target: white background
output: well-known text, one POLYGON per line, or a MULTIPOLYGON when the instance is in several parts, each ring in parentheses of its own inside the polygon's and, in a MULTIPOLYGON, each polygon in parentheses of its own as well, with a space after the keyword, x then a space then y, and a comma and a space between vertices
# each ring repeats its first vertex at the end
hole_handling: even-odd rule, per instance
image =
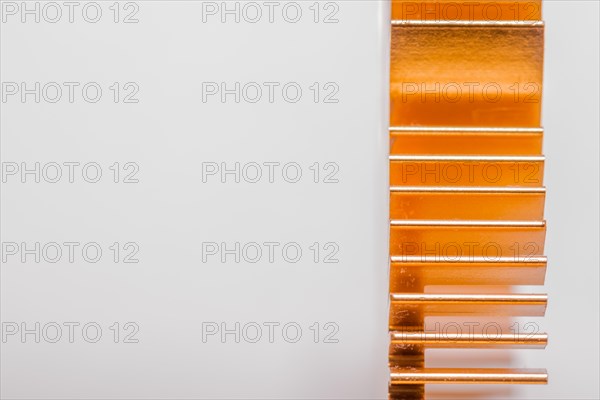
POLYGON ((102 2, 103 19, 94 25, 80 18, 72 24, 26 23, 9 19, 2 27, 2 82, 98 82, 103 88, 103 98, 93 105, 79 98, 54 104, 10 99, 2 105, 2 162, 98 162, 104 174, 98 183, 85 183, 78 174, 75 183, 22 182, 11 177, 2 189, 2 242, 98 242, 104 254, 98 263, 62 260, 55 264, 10 256, 2 267, 2 321, 7 322, 59 322, 99 323, 103 330, 102 340, 90 345, 77 333, 73 344, 65 337, 56 344, 11 336, 2 347, 2 395, 7 398, 383 398, 387 389, 387 159, 387 72, 384 62, 388 51, 385 3, 344 3, 339 6, 338 23, 324 23, 324 7, 316 24, 309 3, 302 3, 303 17, 296 24, 284 21, 279 6, 273 23, 221 22, 218 16, 202 21, 202 2, 139 2, 138 24, 113 23, 112 2, 102 2), (237 82, 278 82, 272 104, 266 88, 263 99, 255 104, 228 95, 224 104, 217 95, 202 101, 202 82, 227 82, 229 89, 237 82), (231 254, 223 264, 217 254, 202 261, 202 242, 225 243, 230 250, 236 244, 261 243, 263 255, 255 264, 248 261, 256 256, 254 247, 237 263, 231 254), (252 184, 257 169, 250 167, 237 183, 231 174, 223 184, 219 175, 202 177, 204 162, 263 166, 263 179, 252 184), (114 82, 138 84, 137 103, 115 103, 108 87, 114 82), (113 162, 139 164, 138 183, 114 183, 113 162), (234 329, 240 323, 240 344, 233 335, 202 337, 203 322, 234 329), (291 81, 302 87, 303 97, 295 104, 282 99, 282 86, 291 81), (283 246, 290 242, 302 249, 302 258, 293 264, 282 257, 283 246), (129 241, 139 245, 138 264, 122 263, 129 241), (138 343, 123 343, 127 321, 139 325, 138 343), (338 86, 337 103, 324 103, 328 81, 338 86), (299 164, 303 177, 295 184, 296 168, 282 175, 283 164, 299 164), (110 246, 117 241, 121 246, 120 262, 115 264, 110 246), (280 163, 270 184, 265 162, 280 163), (110 326, 119 321, 122 336, 116 345, 110 326), (317 104, 310 88, 317 81, 322 89, 317 104), (265 242, 278 243, 271 263, 265 242), (253 344, 256 324, 262 328, 262 338, 253 344), (272 344, 267 323, 276 323, 272 344), (302 338, 296 341, 296 325, 302 329, 302 338), (315 344, 315 323, 319 323, 319 336, 315 344), (319 162, 319 177, 310 167, 319 162), (283 325, 293 324, 284 338, 283 325), (315 260, 314 242, 321 248, 315 260), (329 254, 337 263, 323 262, 329 254))

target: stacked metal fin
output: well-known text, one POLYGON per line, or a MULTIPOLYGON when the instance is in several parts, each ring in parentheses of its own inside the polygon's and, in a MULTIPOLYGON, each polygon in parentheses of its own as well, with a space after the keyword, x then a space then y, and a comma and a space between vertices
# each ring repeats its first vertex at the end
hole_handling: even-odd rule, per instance
POLYGON ((544 256, 545 232, 543 170, 541 112, 544 30, 541 14, 541 1, 468 1, 444 0, 414 1, 392 0, 390 171, 390 337, 390 399, 423 399, 427 383, 543 384, 547 382, 547 371, 538 369, 427 368, 425 350, 431 348, 491 349, 496 348, 545 348, 547 334, 469 332, 452 336, 426 330, 426 318, 472 316, 474 320, 506 319, 515 316, 543 316, 546 308, 547 295, 516 293, 511 286, 544 284, 547 260, 544 256))

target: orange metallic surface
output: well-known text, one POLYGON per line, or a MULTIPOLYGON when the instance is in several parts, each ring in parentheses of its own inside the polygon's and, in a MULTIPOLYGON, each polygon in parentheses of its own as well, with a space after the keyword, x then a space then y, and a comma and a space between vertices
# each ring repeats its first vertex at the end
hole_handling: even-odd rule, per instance
POLYGON ((546 230, 545 224, 535 225, 508 226, 480 225, 466 224, 462 226, 442 225, 395 225, 396 221, 392 221, 390 233, 390 256, 415 256, 428 255, 437 257, 441 260, 450 260, 460 257, 484 257, 490 260, 509 257, 527 257, 543 255, 546 230))
POLYGON ((391 344, 390 353, 394 353, 402 350, 410 346, 420 346, 426 348, 525 348, 529 349, 538 348, 544 348, 547 344, 547 335, 538 333, 516 334, 517 333, 490 335, 466 332, 465 333, 421 332, 401 331, 401 332, 391 332, 391 344))
POLYGON ((505 188, 493 188, 489 189, 481 188, 452 188, 434 187, 430 188, 414 187, 398 187, 392 189, 390 196, 390 219, 446 220, 510 220, 533 221, 543 220, 544 213, 545 189, 541 188, 533 188, 521 189, 509 188, 505 191, 496 190, 505 188), (452 207, 447 206, 452 203, 452 207))
POLYGON ((416 1, 412 0, 392 0, 392 20, 414 20, 437 21, 444 20, 461 21, 511 21, 532 21, 541 19, 541 0, 529 0, 525 1, 509 0, 485 0, 471 1, 439 0, 416 1))
POLYGON ((501 384, 505 383, 518 384, 546 384, 548 380, 548 376, 545 370, 499 369, 469 369, 467 370, 461 369, 424 368, 405 371, 392 371, 391 376, 391 385, 419 384, 434 383, 459 384, 501 384))
POLYGON ((544 28, 541 22, 532 22, 525 25, 499 25, 495 24, 434 26, 411 23, 392 26, 391 75, 391 126, 494 127, 540 127, 540 115, 542 91, 543 44, 544 28))
POLYGON ((465 256, 458 258, 427 256, 419 255, 417 256, 401 256, 392 258, 390 273, 390 292, 402 292, 411 288, 415 281, 419 281, 423 286, 432 285, 540 285, 544 283, 547 264, 545 257, 536 257, 530 256, 519 258, 511 256, 500 259, 496 257, 485 257, 465 256))
POLYGON ((541 187, 543 183, 544 157, 506 157, 436 156, 390 156, 390 186, 438 186, 513 187, 541 187))
POLYGON ((464 128, 429 128, 391 127, 390 132, 390 154, 395 155, 475 155, 536 156, 542 154, 542 142, 543 130, 539 128, 520 129, 512 128, 497 128, 493 129, 475 128, 468 129, 464 128))
POLYGON ((547 303, 547 296, 540 294, 533 295, 513 294, 498 295, 492 294, 481 294, 477 295, 469 294, 406 294, 398 294, 392 293, 390 311, 390 330, 396 330, 406 326, 406 318, 413 312, 418 312, 426 316, 465 315, 485 315, 492 314, 496 316, 539 316, 544 315, 547 303))
POLYGON ((544 45, 544 25, 541 19, 541 0, 456 1, 452 0, 392 0, 390 86, 390 341, 389 354, 390 376, 389 399, 422 400, 427 396, 426 383, 544 384, 549 379, 545 370, 427 368, 425 349, 429 348, 492 349, 545 348, 548 338, 545 333, 488 335, 483 332, 450 336, 430 331, 431 319, 452 322, 461 316, 469 316, 470 321, 491 322, 510 332, 511 316, 543 316, 546 309, 547 295, 512 293, 511 285, 543 285, 547 266, 544 250, 546 229, 544 218, 545 197, 541 115, 544 45))

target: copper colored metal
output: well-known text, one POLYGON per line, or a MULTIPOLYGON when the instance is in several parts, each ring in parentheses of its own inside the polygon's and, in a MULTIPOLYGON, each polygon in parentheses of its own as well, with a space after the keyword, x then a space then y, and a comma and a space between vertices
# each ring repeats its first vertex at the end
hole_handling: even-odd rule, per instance
POLYGON ((479 187, 403 187, 391 187, 390 200, 390 218, 395 219, 450 220, 511 220, 534 221, 543 220, 545 197, 546 192, 545 188, 479 187), (453 207, 448 207, 449 203, 453 207))
POLYGON ((543 128, 448 128, 390 127, 390 154, 395 155, 461 155, 534 156, 542 154, 542 146, 543 128))
POLYGON ((509 257, 527 257, 543 255, 545 242, 546 228, 544 221, 535 222, 525 221, 428 221, 392 220, 390 231, 390 256, 415 256, 430 255, 436 257, 440 260, 451 260, 460 257, 483 257, 491 260, 509 257))
POLYGON ((442 20, 463 21, 533 21, 541 19, 541 0, 529 0, 525 1, 511 0, 481 0, 475 1, 435 0, 416 1, 412 0, 392 0, 392 20, 401 20, 444 21, 442 20))
POLYGON ((451 384, 546 384, 548 380, 548 376, 546 371, 541 369, 462 369, 422 368, 424 369, 410 370, 393 369, 391 373, 391 385, 420 384, 434 383, 438 384, 442 383, 451 384))
POLYGON ((544 316, 547 304, 547 296, 542 294, 507 294, 503 295, 487 294, 456 294, 394 293, 389 296, 391 301, 390 310, 390 330, 401 330, 411 326, 407 319, 408 314, 416 312, 424 316, 465 315, 523 316, 544 316))
POLYGON ((463 186, 486 187, 496 186, 519 187, 543 187, 544 156, 444 156, 419 156, 391 155, 390 160, 390 186, 463 186))
POLYGON ((540 21, 464 22, 455 23, 444 21, 393 21, 391 59, 391 126, 460 127, 525 127, 540 128, 544 25, 540 21))
POLYGON ((426 384, 475 384, 544 384, 548 378, 545 370, 483 369, 433 369, 426 366, 425 350, 430 348, 493 349, 545 348, 548 339, 545 333, 511 333, 510 316, 543 316, 548 300, 546 294, 520 294, 498 285, 544 285, 547 262, 544 252, 546 225, 544 218, 545 189, 543 181, 545 160, 542 153, 541 107, 544 45, 544 24, 541 20, 541 0, 484 0, 475 2, 450 0, 392 0, 390 86, 390 332, 389 362, 391 370, 389 392, 390 399, 421 400, 426 396, 426 384), (491 338, 487 332, 448 333, 431 331, 429 317, 451 323, 462 315, 474 321, 490 321, 508 328, 491 338))
POLYGON ((390 292, 404 292, 413 286, 415 281, 419 281, 423 286, 432 285, 544 285, 547 262, 546 257, 525 257, 517 258, 513 257, 497 258, 467 256, 451 258, 438 257, 425 255, 426 256, 401 256, 391 257, 390 284, 390 292))
POLYGON ((548 339, 548 335, 544 333, 524 334, 495 334, 467 333, 455 334, 423 332, 404 331, 402 332, 392 332, 390 354, 397 350, 411 346, 421 346, 425 348, 516 348, 534 349, 538 348, 542 349, 546 347, 548 339))

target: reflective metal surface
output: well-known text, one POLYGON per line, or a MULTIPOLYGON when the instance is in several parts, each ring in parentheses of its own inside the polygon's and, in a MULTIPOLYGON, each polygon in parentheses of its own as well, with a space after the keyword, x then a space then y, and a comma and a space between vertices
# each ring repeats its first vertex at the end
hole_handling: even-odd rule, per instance
POLYGON ((545 370, 427 368, 425 348, 492 349, 545 348, 548 338, 546 333, 463 332, 452 335, 427 330, 427 318, 441 318, 453 325, 453 318, 468 315, 475 321, 485 319, 505 328, 512 316, 544 316, 547 303, 547 295, 512 293, 511 285, 544 285, 547 264, 544 251, 546 231, 544 212, 546 190, 543 185, 545 159, 542 152, 541 108, 544 46, 544 25, 541 19, 541 1, 488 1, 474 2, 443 0, 406 1, 392 0, 392 17, 390 87, 390 355, 390 399, 422 399, 426 397, 426 384, 544 384, 548 378, 545 370))

